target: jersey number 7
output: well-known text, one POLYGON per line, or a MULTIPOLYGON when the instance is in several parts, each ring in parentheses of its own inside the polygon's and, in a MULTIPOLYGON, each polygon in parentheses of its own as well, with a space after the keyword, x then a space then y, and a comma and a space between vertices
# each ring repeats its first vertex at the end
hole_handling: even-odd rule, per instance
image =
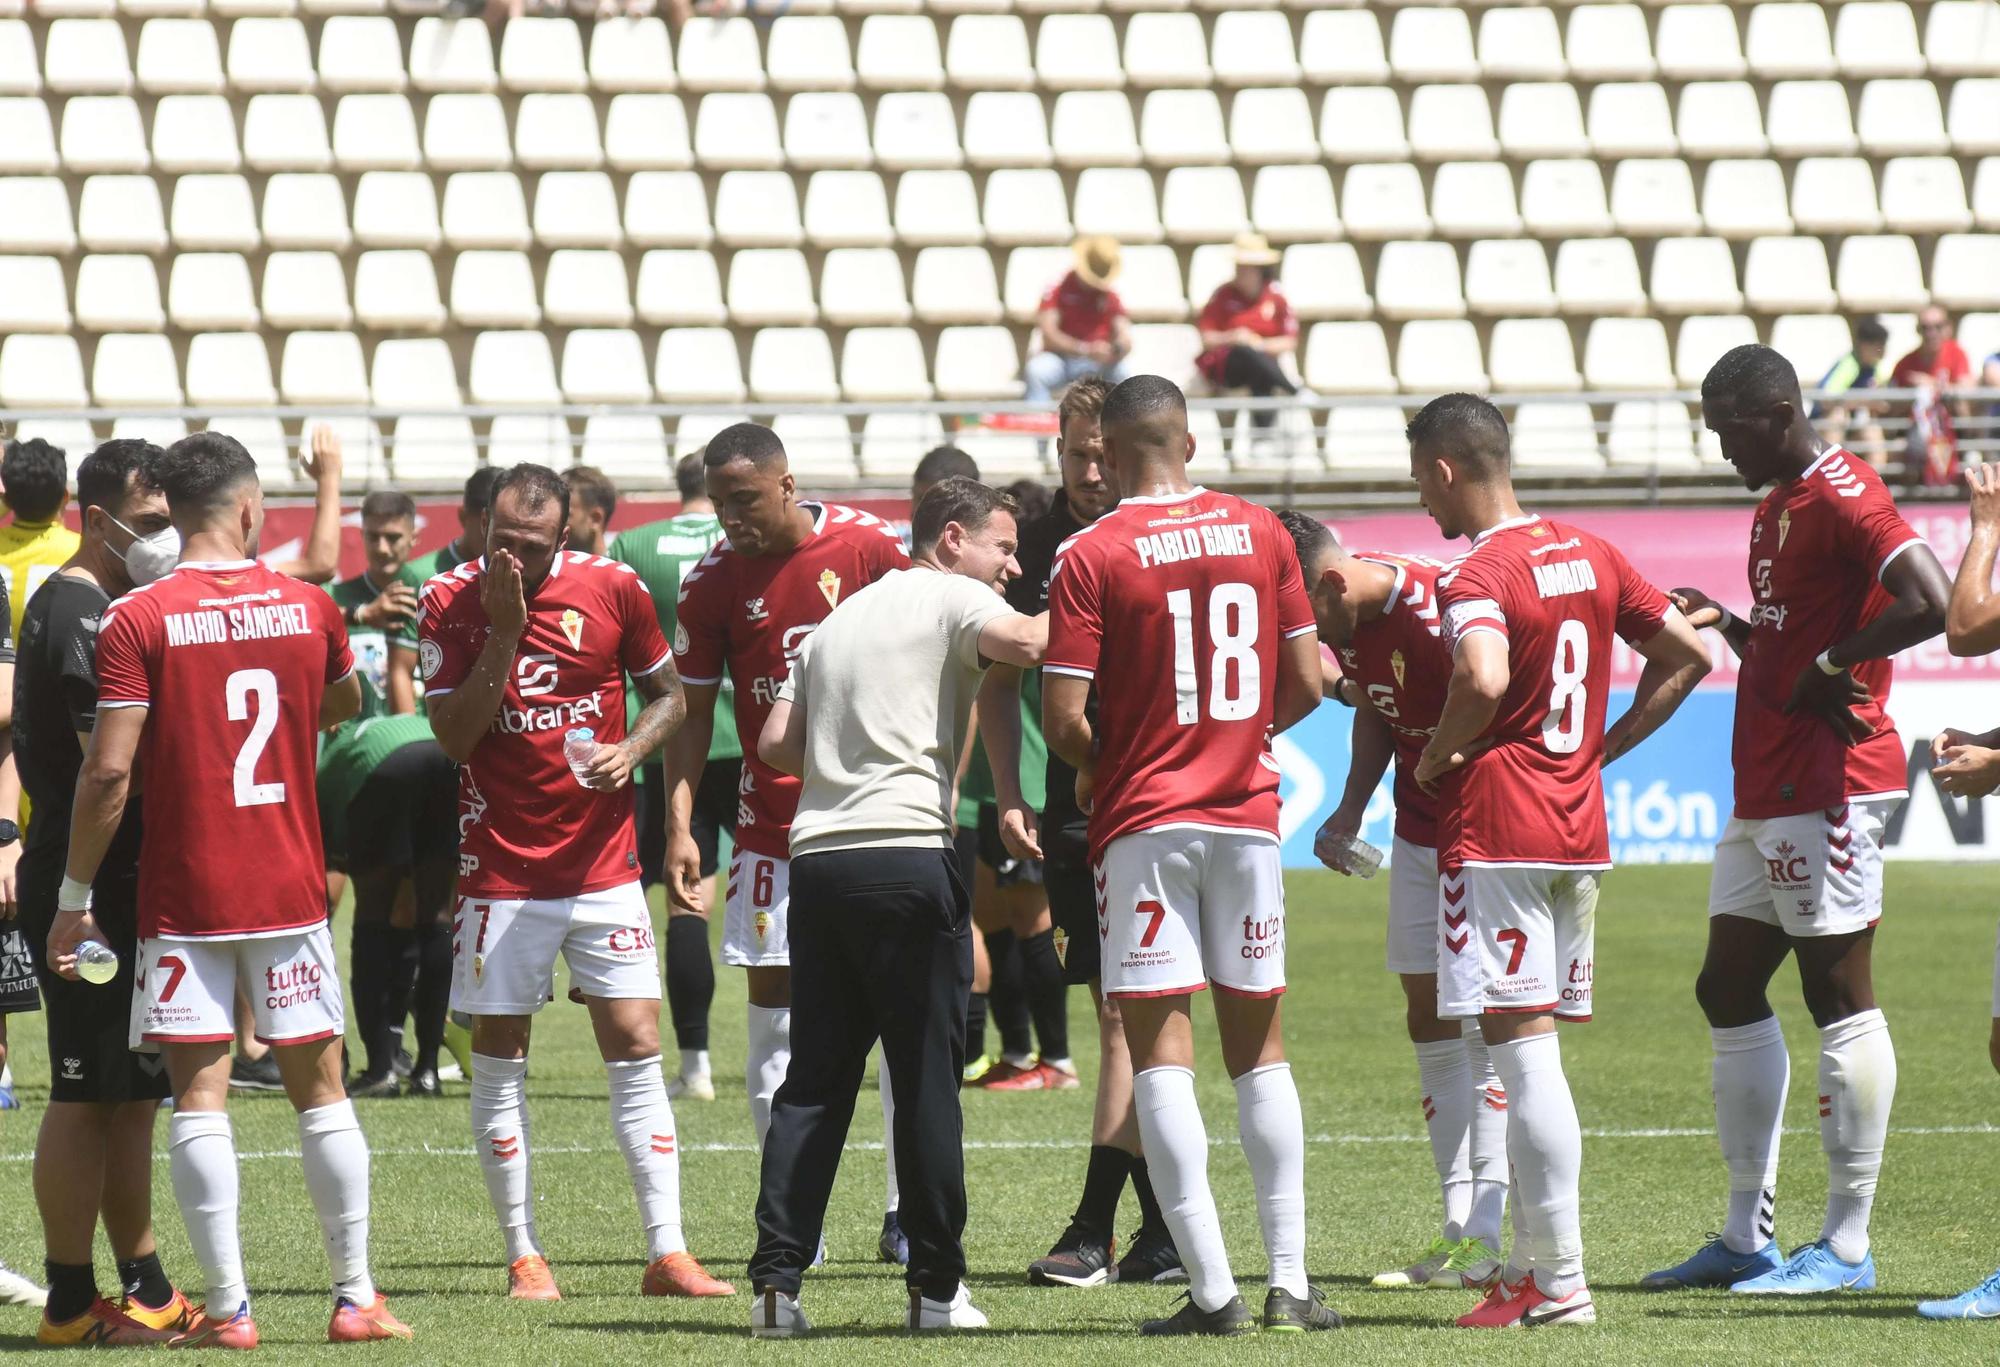
POLYGON ((1166 913, 1164 905, 1156 900, 1148 900, 1139 903, 1135 908, 1136 915, 1148 918, 1147 924, 1141 936, 1140 948, 1150 948, 1154 943, 1166 913))

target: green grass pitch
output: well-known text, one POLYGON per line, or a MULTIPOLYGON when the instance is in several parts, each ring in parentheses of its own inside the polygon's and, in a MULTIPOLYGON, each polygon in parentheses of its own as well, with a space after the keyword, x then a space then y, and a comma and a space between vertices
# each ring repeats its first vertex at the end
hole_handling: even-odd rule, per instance
MULTIPOLYGON (((1721 1219, 1725 1179, 1710 1127, 1709 1046, 1690 990, 1704 935, 1705 868, 1630 868, 1610 874, 1599 920, 1596 1022, 1564 1031, 1565 1058, 1587 1134, 1582 1194, 1589 1271, 1602 1316, 1598 1326, 1475 1335, 1449 1327, 1466 1294, 1368 1291, 1370 1275, 1408 1260, 1435 1232, 1437 1198, 1396 984, 1381 968, 1385 880, 1353 885, 1326 873, 1292 876, 1287 1035, 1306 1114, 1310 1271, 1350 1323, 1339 1336, 1145 1345, 1148 1361, 1799 1363, 1993 1362, 2000 1354, 2000 1325, 1920 1323, 1913 1303, 1973 1285, 2000 1263, 2000 1190, 1993 1177, 2000 1084, 1987 1063, 1993 873, 1986 868, 1892 865, 1877 984, 1898 1047, 1901 1081, 1875 1222, 1880 1291, 1778 1304, 1717 1294, 1639 1294, 1637 1277, 1687 1254, 1721 1219)), ((805 1306, 821 1332, 812 1342, 758 1345, 747 1338, 747 1295, 696 1304, 639 1297, 642 1246, 624 1166, 608 1134, 604 1081, 581 1010, 559 1001, 540 1017, 530 1084, 540 1225, 566 1299, 556 1306, 507 1302, 497 1237, 470 1144, 464 1085, 442 1102, 395 1100, 360 1104, 374 1159, 374 1260, 377 1276, 417 1341, 337 1351, 387 1360, 468 1363, 827 1361, 1109 1362, 1137 1354, 1136 1321, 1170 1308, 1173 1288, 1115 1287, 1087 1292, 1027 1288, 1023 1269, 1061 1229, 1077 1196, 1090 1120, 1093 1031, 1083 993, 1072 994, 1072 1028, 1087 1086, 1066 1094, 966 1095, 970 1283, 995 1327, 984 1335, 908 1343, 900 1332, 901 1280, 873 1258, 883 1184, 880 1117, 872 1087, 862 1095, 828 1226, 831 1266, 807 1278, 805 1306)), ((232 1099, 243 1170, 243 1238, 266 1360, 323 1355, 328 1302, 320 1240, 296 1160, 296 1124, 282 1096, 232 1099)), ((757 1175, 741 1081, 742 974, 721 967, 714 1019, 719 1100, 679 1107, 686 1227, 698 1257, 743 1288, 757 1175)), ((1814 1112, 1817 1042, 1787 967, 1775 993, 1794 1058, 1778 1222, 1786 1246, 1817 1236, 1825 1181, 1814 1112)), ((42 1253, 27 1167, 48 1076, 39 1018, 15 1016, 11 1033, 26 1109, 0 1115, 0 1260, 35 1271, 42 1253)), ((1235 1142, 1234 1100, 1203 1011, 1200 1093, 1213 1147, 1211 1172, 1237 1274, 1251 1298, 1261 1296, 1262 1261, 1248 1175, 1235 1142)), ((156 1168, 155 1216, 169 1273, 200 1296, 162 1156, 156 1168)), ((0 1355, 31 1348, 34 1311, 0 1309, 0 1355)), ((109 1254, 99 1242, 100 1281, 110 1285, 109 1254)), ((1120 1230, 1137 1224, 1128 1195, 1120 1230)))

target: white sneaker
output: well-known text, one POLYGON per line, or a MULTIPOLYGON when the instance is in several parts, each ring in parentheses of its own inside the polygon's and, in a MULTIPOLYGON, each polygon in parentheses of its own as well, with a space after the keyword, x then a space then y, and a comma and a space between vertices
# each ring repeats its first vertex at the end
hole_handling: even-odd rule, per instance
POLYGON ((969 1289, 961 1282, 954 1297, 948 1302, 931 1300, 912 1287, 909 1293, 909 1330, 926 1331, 942 1329, 982 1329, 988 1327, 988 1318, 971 1303, 969 1289))
POLYGON ((694 1074, 681 1074, 669 1081, 666 1088, 668 1097, 672 1100, 688 1099, 711 1102, 717 1099, 711 1075, 707 1073, 694 1074))
POLYGON ((4 1264, 0 1264, 0 1305, 14 1305, 40 1308, 45 1306, 47 1301, 47 1291, 34 1282, 13 1271, 4 1264))
POLYGON ((750 1321, 752 1337, 777 1339, 798 1337, 809 1333, 812 1328, 802 1311, 797 1298, 774 1289, 767 1288, 753 1294, 750 1321))
POLYGON ((438 1080, 442 1082, 459 1082, 465 1080, 465 1074, 461 1066, 455 1061, 447 1058, 439 1066, 437 1072, 438 1080))

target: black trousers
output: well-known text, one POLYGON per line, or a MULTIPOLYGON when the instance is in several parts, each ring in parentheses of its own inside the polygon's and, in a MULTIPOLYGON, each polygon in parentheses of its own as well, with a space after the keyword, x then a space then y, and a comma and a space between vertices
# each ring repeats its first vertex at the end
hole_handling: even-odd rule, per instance
POLYGON ((792 1054, 787 1078, 775 1095, 763 1155, 757 1210, 758 1246, 747 1270, 754 1286, 796 1294, 817 1245, 869 1052, 879 1036, 893 1086, 901 1226, 909 1242, 908 1285, 937 1300, 953 1297, 966 1268, 961 1238, 966 1218, 960 1085, 965 1058, 965 1017, 972 974, 970 899, 950 849, 879 849, 800 855, 791 863, 792 1054))
MULTIPOLYGON (((1248 387, 1254 397, 1265 398, 1275 393, 1292 394, 1296 389, 1274 356, 1259 349, 1234 345, 1225 357, 1222 372, 1224 384, 1230 388, 1248 387)), ((1275 420, 1275 414, 1267 411, 1252 414, 1253 425, 1268 428, 1275 420)))

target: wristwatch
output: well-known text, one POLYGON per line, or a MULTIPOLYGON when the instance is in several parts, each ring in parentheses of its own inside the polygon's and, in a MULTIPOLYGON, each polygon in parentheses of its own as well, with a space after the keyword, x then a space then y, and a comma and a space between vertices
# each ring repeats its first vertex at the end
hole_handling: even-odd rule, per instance
POLYGON ((18 824, 11 820, 0 819, 0 847, 13 844, 19 839, 20 831, 18 824))

